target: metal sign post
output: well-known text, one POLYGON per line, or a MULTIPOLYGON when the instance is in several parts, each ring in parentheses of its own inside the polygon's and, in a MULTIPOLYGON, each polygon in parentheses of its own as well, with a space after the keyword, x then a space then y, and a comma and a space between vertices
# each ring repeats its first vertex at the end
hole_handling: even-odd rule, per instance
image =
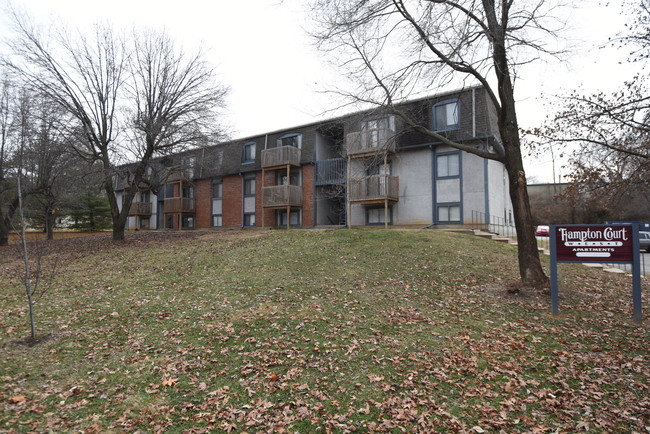
POLYGON ((551 225, 550 236, 551 270, 551 298, 553 315, 559 315, 559 302, 557 268, 557 263, 589 262, 596 263, 627 263, 632 265, 634 321, 642 322, 640 263, 640 252, 638 232, 638 223, 624 225, 551 225))

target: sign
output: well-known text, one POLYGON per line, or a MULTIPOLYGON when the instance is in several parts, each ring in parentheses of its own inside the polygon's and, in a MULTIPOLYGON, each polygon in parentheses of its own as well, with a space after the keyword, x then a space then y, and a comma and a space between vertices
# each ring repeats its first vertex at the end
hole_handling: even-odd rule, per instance
POLYGON ((551 276, 551 292, 552 310, 554 315, 559 314, 559 304, 557 266, 557 262, 567 262, 626 263, 632 264, 632 279, 633 317, 636 322, 642 322, 640 263, 639 228, 637 223, 632 224, 590 225, 551 225, 550 230, 551 276))
POLYGON ((555 237, 557 261, 564 262, 624 262, 631 263, 633 259, 633 226, 617 226, 613 225, 601 226, 590 225, 586 226, 572 226, 555 226, 555 232, 551 234, 555 237))

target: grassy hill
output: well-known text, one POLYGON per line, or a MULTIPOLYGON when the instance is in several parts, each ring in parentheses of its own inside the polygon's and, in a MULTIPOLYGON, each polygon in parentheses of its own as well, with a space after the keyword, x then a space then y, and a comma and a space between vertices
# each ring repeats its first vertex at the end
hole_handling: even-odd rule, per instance
POLYGON ((560 267, 561 316, 551 317, 549 295, 525 291, 517 296, 507 293, 518 273, 514 247, 466 235, 427 230, 379 230, 348 230, 236 231, 131 234, 125 243, 113 243, 108 235, 51 241, 43 261, 48 266, 58 257, 57 275, 37 307, 38 345, 27 345, 28 325, 24 292, 20 285, 20 264, 15 246, 0 249, 0 376, 0 431, 234 431, 395 431, 545 432, 581 430, 644 432, 650 425, 648 320, 639 326, 631 321, 631 279, 564 263, 560 267))

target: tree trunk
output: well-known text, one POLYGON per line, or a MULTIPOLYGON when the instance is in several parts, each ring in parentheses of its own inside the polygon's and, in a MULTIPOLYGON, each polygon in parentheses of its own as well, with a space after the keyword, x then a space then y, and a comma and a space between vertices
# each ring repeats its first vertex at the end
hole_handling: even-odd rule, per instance
MULTIPOLYGON (((490 22, 494 37, 494 46, 493 57, 498 84, 498 91, 501 104, 498 121, 501 138, 505 151, 505 165, 509 179, 509 189, 517 235, 519 268, 522 284, 526 287, 538 288, 548 287, 549 281, 541 266, 528 194, 522 156, 513 85, 511 80, 505 38, 505 29, 497 24, 497 20, 492 6, 486 3, 485 10, 490 12, 490 22)), ((504 2, 503 8, 510 7, 504 2)))
POLYGON ((55 215, 54 215, 52 211, 53 211, 51 207, 47 207, 45 215, 45 229, 47 236, 47 240, 53 240, 54 238, 55 215))
POLYGON ((513 208, 515 225, 517 234, 519 270, 523 285, 527 287, 539 288, 548 287, 549 281, 542 268, 539 256, 539 252, 535 235, 532 215, 527 190, 525 174, 523 170, 516 170, 509 174, 510 188, 510 195, 513 208))
POLYGON ((114 218, 113 223, 113 233, 112 231, 114 241, 123 241, 125 238, 125 221, 116 221, 114 218))

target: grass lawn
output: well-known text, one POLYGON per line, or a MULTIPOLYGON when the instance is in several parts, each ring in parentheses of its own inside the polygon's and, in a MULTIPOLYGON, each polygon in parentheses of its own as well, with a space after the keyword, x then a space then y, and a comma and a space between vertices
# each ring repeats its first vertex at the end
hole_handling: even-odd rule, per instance
POLYGON ((0 249, 0 432, 56 431, 111 432, 135 431, 314 432, 384 431, 395 432, 563 432, 567 431, 650 432, 650 359, 648 319, 641 324, 632 322, 631 278, 568 264, 560 264, 560 317, 551 317, 550 295, 527 291, 515 296, 506 292, 518 274, 515 247, 466 235, 430 230, 348 230, 231 231, 129 234, 126 243, 112 243, 110 234, 52 241, 43 260, 46 265, 58 258, 57 275, 37 307, 36 318, 40 343, 27 345, 29 325, 16 245, 0 249))

